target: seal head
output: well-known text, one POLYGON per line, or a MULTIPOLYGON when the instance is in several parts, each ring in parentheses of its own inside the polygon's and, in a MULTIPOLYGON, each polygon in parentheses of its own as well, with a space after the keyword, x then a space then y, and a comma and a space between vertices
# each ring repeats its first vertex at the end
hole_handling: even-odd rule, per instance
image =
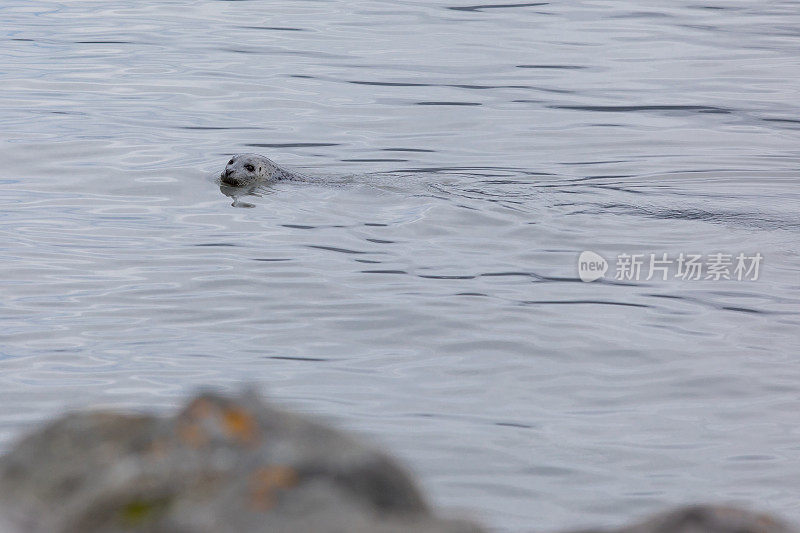
POLYGON ((237 154, 230 159, 220 177, 221 182, 227 185, 235 187, 245 187, 256 183, 276 180, 280 179, 274 171, 277 167, 272 161, 265 157, 257 154, 237 154))

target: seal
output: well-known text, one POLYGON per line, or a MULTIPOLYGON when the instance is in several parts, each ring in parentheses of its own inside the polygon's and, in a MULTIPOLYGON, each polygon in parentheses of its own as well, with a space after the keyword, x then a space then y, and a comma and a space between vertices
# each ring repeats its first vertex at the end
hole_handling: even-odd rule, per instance
POLYGON ((234 155, 228 162, 224 171, 220 174, 220 179, 223 184, 235 187, 246 187, 260 183, 276 182, 282 180, 304 180, 303 176, 295 172, 286 169, 278 165, 265 156, 247 153, 234 155))

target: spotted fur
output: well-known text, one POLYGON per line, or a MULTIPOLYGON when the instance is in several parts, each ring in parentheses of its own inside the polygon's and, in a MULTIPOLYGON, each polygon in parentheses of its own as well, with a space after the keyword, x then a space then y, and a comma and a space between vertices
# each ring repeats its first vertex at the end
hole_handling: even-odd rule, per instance
POLYGON ((256 154, 237 154, 230 159, 220 177, 220 181, 226 185, 236 187, 247 187, 255 184, 273 182, 283 180, 302 180, 303 176, 279 166, 266 157, 256 154))

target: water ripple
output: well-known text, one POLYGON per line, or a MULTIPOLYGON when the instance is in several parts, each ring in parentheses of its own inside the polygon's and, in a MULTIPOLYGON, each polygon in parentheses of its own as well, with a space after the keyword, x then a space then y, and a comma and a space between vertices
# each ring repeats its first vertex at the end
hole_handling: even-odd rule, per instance
POLYGON ((258 382, 276 399, 378 437, 417 471, 436 503, 472 509, 500 531, 615 525, 652 508, 713 495, 763 505, 796 520, 796 388, 800 295, 798 249, 797 41, 800 13, 792 2, 642 5, 629 1, 455 5, 454 1, 337 4, 324 2, 204 2, 7 0, 0 8, 5 28, 0 66, 0 186, 0 449, 22 430, 70 405, 168 409, 195 386, 258 382), (620 254, 718 253, 761 252, 764 266, 759 281, 617 280, 613 260, 620 254), (311 183, 277 183, 231 199, 215 180, 231 153, 258 151, 311 176, 311 183), (612 263, 604 279, 585 284, 577 273, 580 252, 593 251, 612 263))

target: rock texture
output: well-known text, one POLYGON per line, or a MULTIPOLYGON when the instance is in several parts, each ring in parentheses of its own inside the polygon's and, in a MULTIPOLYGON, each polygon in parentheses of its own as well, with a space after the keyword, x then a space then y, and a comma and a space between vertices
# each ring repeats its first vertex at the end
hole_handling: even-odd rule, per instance
POLYGON ((0 515, 13 524, 13 533, 161 532, 165 533, 280 532, 477 532, 481 529, 470 523, 434 518, 410 477, 387 456, 339 432, 299 416, 267 406, 251 393, 235 398, 204 393, 172 419, 104 413, 69 414, 22 440, 0 463, 0 515))
MULTIPOLYGON (((439 518, 430 511, 414 482, 390 457, 338 431, 302 417, 264 404, 255 394, 245 394, 232 398, 206 393, 194 399, 176 417, 164 418, 106 413, 77 413, 64 416, 23 439, 12 451, 0 459, 0 533, 478 533, 485 530, 473 523, 439 518)), ((691 506, 661 514, 643 522, 615 530, 588 530, 574 533, 800 533, 797 529, 766 515, 720 506, 691 506)))

